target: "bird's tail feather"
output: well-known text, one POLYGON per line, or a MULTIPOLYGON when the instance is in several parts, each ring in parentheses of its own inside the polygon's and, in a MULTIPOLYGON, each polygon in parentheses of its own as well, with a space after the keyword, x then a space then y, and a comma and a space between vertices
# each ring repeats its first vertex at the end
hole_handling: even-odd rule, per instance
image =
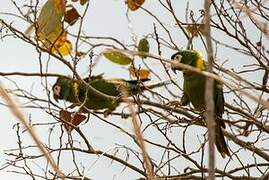
POLYGON ((216 126, 215 130, 216 138, 215 143, 216 141, 216 146, 222 157, 225 158, 226 155, 230 156, 230 152, 229 151, 226 143, 225 140, 221 126, 221 120, 217 118, 216 119, 216 126))

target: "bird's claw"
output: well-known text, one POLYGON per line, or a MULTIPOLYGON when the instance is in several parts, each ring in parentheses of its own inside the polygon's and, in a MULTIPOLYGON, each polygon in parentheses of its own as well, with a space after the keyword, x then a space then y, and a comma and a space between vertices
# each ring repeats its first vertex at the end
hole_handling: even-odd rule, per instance
POLYGON ((177 107, 182 106, 182 102, 179 100, 175 100, 171 101, 169 101, 169 102, 165 104, 168 106, 172 106, 177 107))
POLYGON ((108 109, 104 111, 103 114, 105 118, 109 116, 112 112, 110 109, 108 109))

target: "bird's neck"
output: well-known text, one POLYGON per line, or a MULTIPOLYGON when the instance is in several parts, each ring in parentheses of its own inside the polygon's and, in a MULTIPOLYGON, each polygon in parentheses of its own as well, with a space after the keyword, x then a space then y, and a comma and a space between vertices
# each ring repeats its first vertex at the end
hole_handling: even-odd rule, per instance
POLYGON ((185 71, 184 70, 183 75, 185 80, 194 80, 203 79, 206 78, 202 75, 198 73, 191 71, 187 71, 189 70, 185 71))
POLYGON ((204 70, 205 68, 204 62, 202 58, 203 57, 198 56, 198 58, 196 60, 196 65, 195 63, 196 68, 201 69, 199 70, 204 70))

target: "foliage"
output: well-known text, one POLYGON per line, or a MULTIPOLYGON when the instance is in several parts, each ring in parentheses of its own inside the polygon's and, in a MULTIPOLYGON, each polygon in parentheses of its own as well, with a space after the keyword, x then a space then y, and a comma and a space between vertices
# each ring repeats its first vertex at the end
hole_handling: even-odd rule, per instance
MULTIPOLYGON (((22 122, 14 124, 8 116, 7 108, 14 110, 15 106, 6 101, 1 102, 1 108, 5 121, 12 124, 7 129, 16 136, 16 140, 12 139, 13 147, 5 147, 5 163, 0 170, 34 179, 113 179, 170 179, 206 179, 211 171, 218 178, 229 179, 269 179, 269 151, 268 147, 269 119, 269 31, 267 25, 269 21, 268 1, 245 1, 241 0, 203 1, 210 2, 210 13, 198 1, 158 0, 154 1, 136 0, 119 1, 107 0, 90 1, 86 0, 29 0, 25 1, 13 0, 4 0, 10 2, 12 8, 3 10, 0 7, 0 50, 10 48, 12 53, 3 51, 1 75, 1 81, 8 85, 4 92, 19 99, 14 101, 26 115, 28 126, 22 127, 22 122), (181 72, 175 73, 175 69, 192 71, 214 79, 223 87, 225 100, 224 113, 222 119, 226 126, 223 132, 231 157, 222 158, 215 150, 215 159, 208 152, 208 133, 213 131, 208 120, 208 114, 213 108, 209 108, 204 112, 198 112, 190 105, 184 106, 183 90, 181 72), (210 60, 208 66, 213 67, 213 74, 170 60, 171 55, 183 49, 200 50, 199 60, 210 60), (130 93, 127 88, 115 87, 118 93, 114 96, 105 91, 101 92, 91 86, 91 78, 101 76, 107 79, 129 79, 128 83, 136 89, 137 93, 130 93), (87 96, 88 92, 110 103, 121 102, 114 112, 108 112, 101 108, 97 109, 86 109, 84 98, 80 101, 79 96, 87 96), (59 77, 71 81, 69 91, 74 91, 73 101, 57 102, 52 95, 58 92, 57 88, 52 90, 52 86, 59 77), (159 88, 147 88, 147 83, 162 84, 159 88), (83 94, 79 94, 77 84, 83 84, 83 94), (26 49, 13 53, 17 45, 26 49), (213 159, 215 170, 209 167, 208 162, 213 159), (12 72, 7 72, 7 64, 13 68, 12 72), (35 141, 29 140, 28 130, 35 141), (8 46, 11 41, 15 46, 8 46), (11 59, 16 59, 14 65, 11 59)), ((16 107, 16 118, 20 114, 16 107)), ((210 102, 210 98, 206 96, 206 101, 210 102)))

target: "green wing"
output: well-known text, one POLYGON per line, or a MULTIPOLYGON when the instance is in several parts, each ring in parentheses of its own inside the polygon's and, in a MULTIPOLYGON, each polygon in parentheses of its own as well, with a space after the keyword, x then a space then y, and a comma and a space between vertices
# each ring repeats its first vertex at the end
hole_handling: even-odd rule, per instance
MULTIPOLYGON (((216 116, 221 118, 224 112, 224 98, 222 85, 216 81, 214 81, 214 92, 215 108, 216 116)), ((220 123, 221 127, 225 128, 225 123, 222 121, 220 121, 220 123)))
POLYGON ((54 85, 52 90, 57 91, 56 87, 59 86, 61 87, 60 95, 56 96, 54 95, 55 98, 68 101, 76 105, 82 102, 87 109, 99 110, 103 109, 111 112, 116 109, 116 108, 120 103, 120 94, 121 92, 119 88, 124 87, 133 94, 137 93, 139 88, 137 87, 138 81, 134 80, 127 81, 122 79, 113 79, 107 80, 102 77, 102 74, 97 76, 93 76, 89 78, 84 79, 84 81, 97 90, 106 95, 115 97, 114 101, 105 97, 100 96, 93 93, 92 91, 88 90, 87 85, 81 82, 79 83, 71 80, 67 78, 58 78, 56 83, 54 85))
MULTIPOLYGON (((113 111, 119 104, 119 102, 117 101, 113 101, 109 100, 104 97, 97 96, 91 92, 89 91, 87 91, 87 86, 81 83, 80 82, 79 89, 79 99, 82 103, 85 101, 85 104, 86 108, 95 110, 106 109, 113 111), (87 98, 86 101, 85 100, 85 98, 87 98)), ((92 76, 90 80, 89 78, 83 79, 87 82, 94 88, 102 93, 106 95, 113 96, 117 97, 119 94, 119 92, 115 85, 112 84, 103 79, 101 75, 99 76, 92 76)))

